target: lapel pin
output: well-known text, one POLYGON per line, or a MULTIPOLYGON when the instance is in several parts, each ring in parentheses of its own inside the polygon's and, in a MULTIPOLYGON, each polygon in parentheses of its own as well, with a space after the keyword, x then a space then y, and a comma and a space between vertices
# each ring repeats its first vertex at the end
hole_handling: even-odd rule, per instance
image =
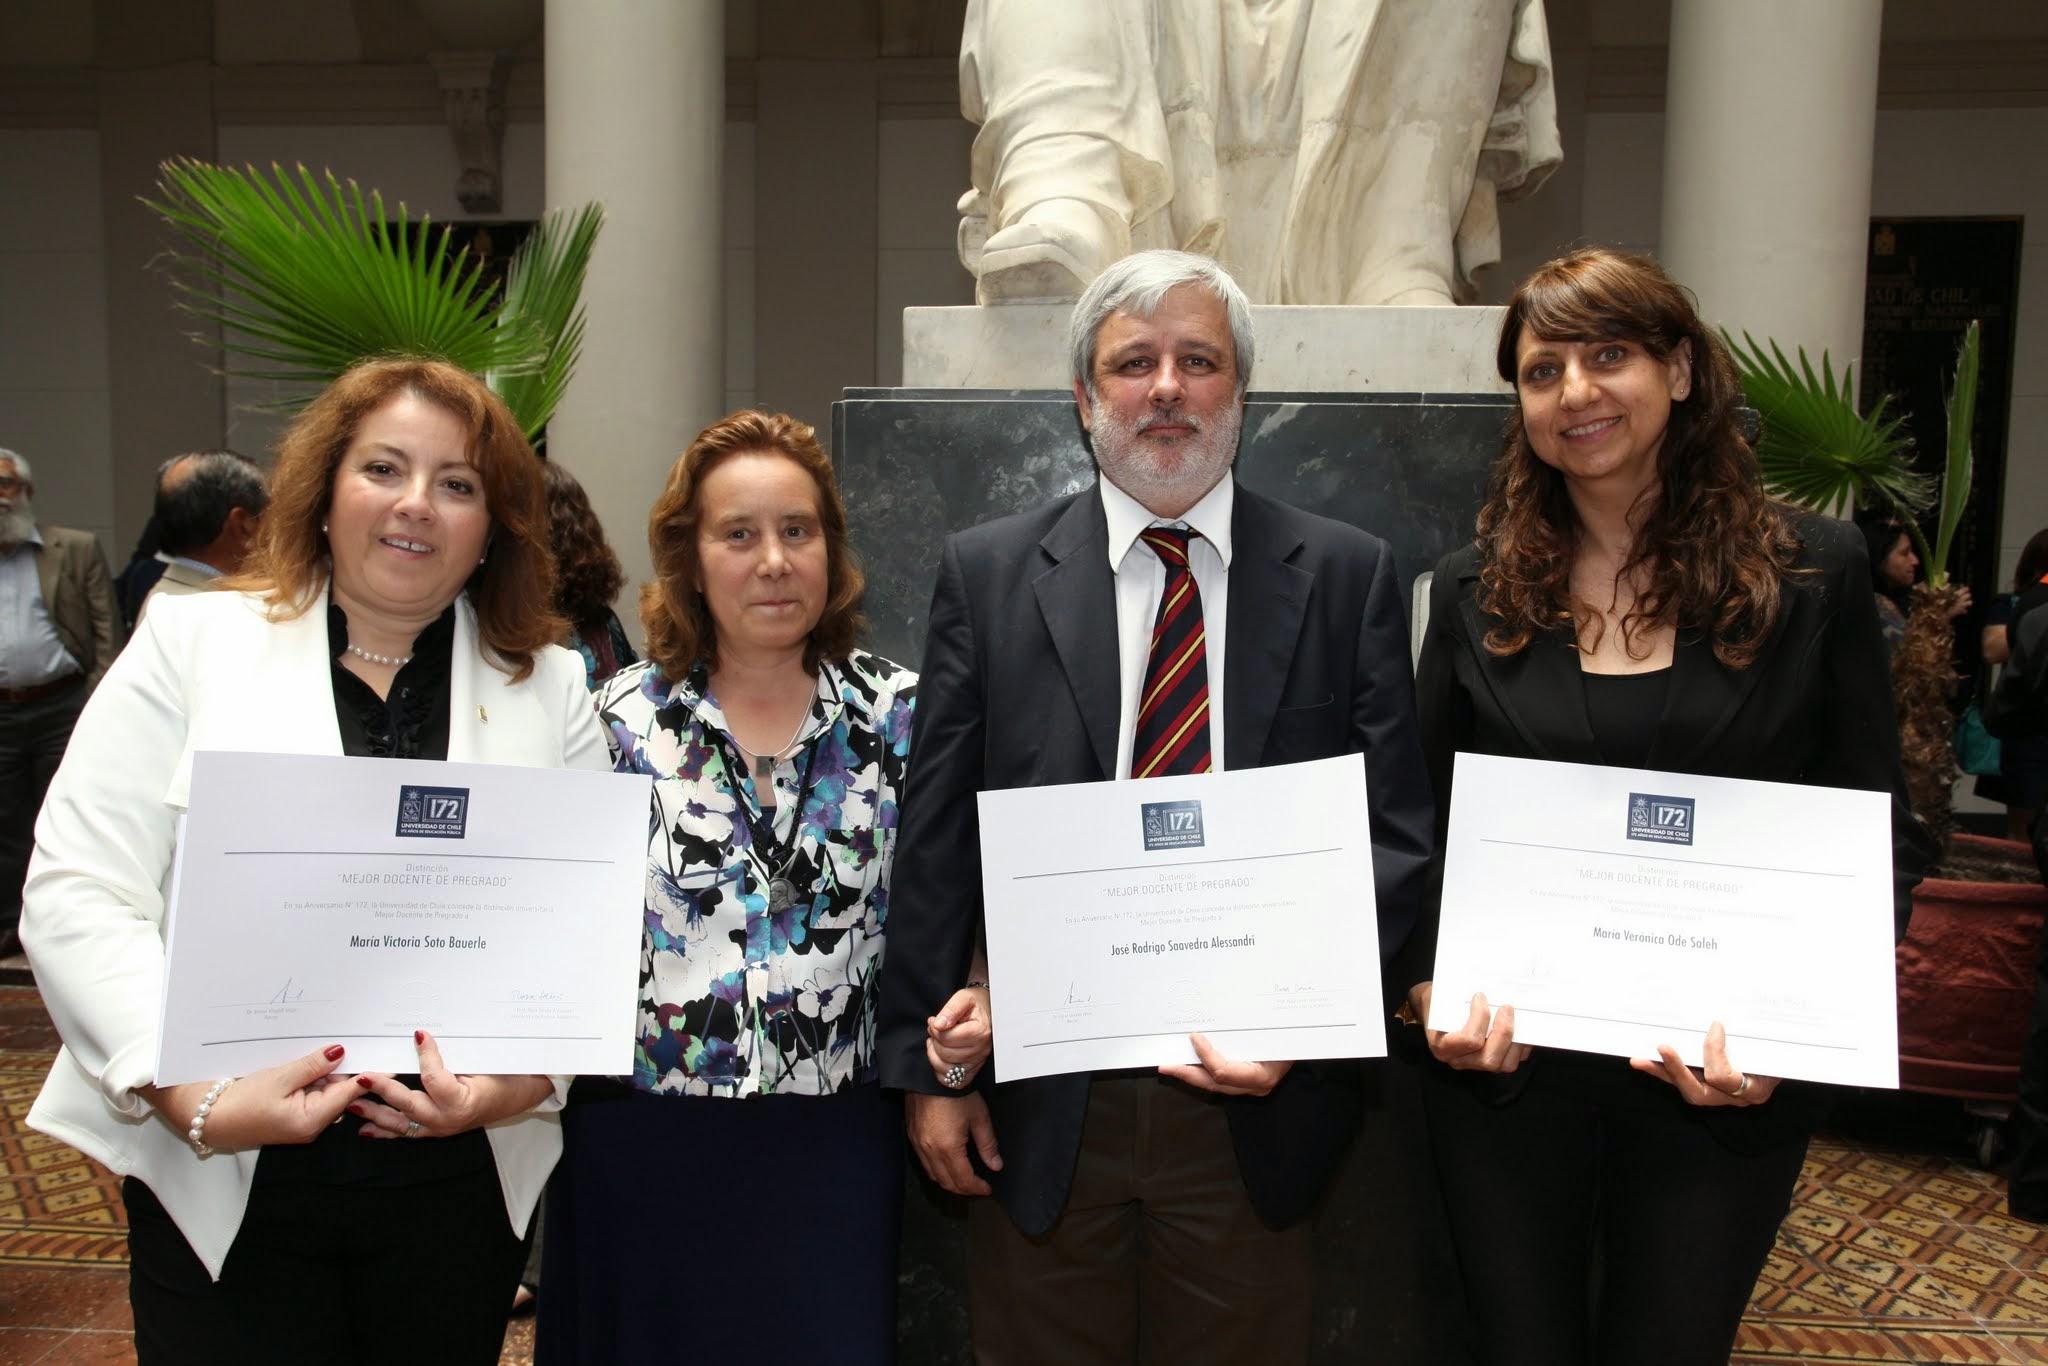
POLYGON ((484 706, 479 704, 477 708, 480 723, 484 724, 488 724, 488 718, 486 710, 484 706))

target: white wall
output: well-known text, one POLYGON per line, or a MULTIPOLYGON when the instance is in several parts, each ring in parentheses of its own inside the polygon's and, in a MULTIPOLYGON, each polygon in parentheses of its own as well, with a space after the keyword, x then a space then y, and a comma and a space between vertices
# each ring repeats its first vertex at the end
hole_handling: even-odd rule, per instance
POLYGON ((34 466, 38 516, 54 523, 93 530, 100 535, 114 564, 124 562, 127 548, 112 545, 111 442, 105 278, 98 133, 88 130, 0 130, 0 305, 0 446, 20 451, 34 466))

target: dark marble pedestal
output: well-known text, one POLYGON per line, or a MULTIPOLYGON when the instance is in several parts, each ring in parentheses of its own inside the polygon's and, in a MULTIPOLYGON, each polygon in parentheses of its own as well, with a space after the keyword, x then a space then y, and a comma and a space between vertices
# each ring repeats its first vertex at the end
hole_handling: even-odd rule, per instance
MULTIPOLYGON (((832 445, 857 551, 868 577, 867 605, 873 648, 914 667, 921 658, 926 611, 945 535, 1089 486, 1096 477, 1070 394, 1063 391, 852 389, 834 409, 832 445)), ((1513 398, 1502 395, 1253 393, 1248 402, 1236 475, 1243 483, 1291 504, 1365 527, 1392 543, 1406 585, 1471 535, 1487 469, 1497 452, 1513 398)), ((1413 1060, 1364 1063, 1372 1102, 1363 1131, 1318 1219, 1314 1362, 1464 1362, 1456 1291, 1421 1133, 1413 1060)), ((902 1360, 914 1366, 968 1362, 963 1206, 912 1175, 906 1197, 900 1287, 902 1360)), ((1396 1036, 1396 1051, 1420 1041, 1396 1036)))
MULTIPOLYGON (((913 667, 921 654, 924 619, 945 535, 1086 487, 1095 477, 1071 394, 1064 391, 932 390, 851 388, 834 408, 832 448, 851 523, 851 538, 869 578, 867 606, 874 648, 913 667)), ((1242 483, 1287 503, 1364 527, 1392 543, 1406 584, 1470 536, 1487 470, 1498 450, 1513 398, 1502 395, 1254 393, 1249 396, 1236 472, 1242 483)))

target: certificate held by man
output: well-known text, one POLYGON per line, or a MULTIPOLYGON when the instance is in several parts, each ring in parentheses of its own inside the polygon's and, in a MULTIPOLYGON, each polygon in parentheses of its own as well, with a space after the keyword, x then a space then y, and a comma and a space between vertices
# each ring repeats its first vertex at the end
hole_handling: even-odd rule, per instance
POLYGON ((157 1082, 161 1085, 253 1072, 300 1056, 318 1042, 345 1044, 351 1070, 405 1072, 417 1068, 413 1030, 428 1029, 454 1072, 620 1074, 631 1070, 650 779, 645 776, 427 761, 201 752, 193 756, 190 801, 172 877, 157 1082))
POLYGON ((1768 1076, 1883 1087, 1898 1085, 1889 797, 1881 793, 1458 753, 1455 765, 1430 1028, 1461 1029, 1478 993, 1493 1007, 1513 1006, 1516 1041, 1648 1059, 1667 1044, 1692 1066, 1702 1066, 1705 1035, 1719 1021, 1732 1065, 1768 1076))
POLYGON ((1190 1033, 1203 1033, 1227 1056, 1248 1061, 1377 1056, 1385 1053, 1376 916, 1363 761, 1355 755, 1225 773, 990 791, 978 795, 997 1078, 1005 1081, 1062 1073, 1195 1062, 1190 1033))

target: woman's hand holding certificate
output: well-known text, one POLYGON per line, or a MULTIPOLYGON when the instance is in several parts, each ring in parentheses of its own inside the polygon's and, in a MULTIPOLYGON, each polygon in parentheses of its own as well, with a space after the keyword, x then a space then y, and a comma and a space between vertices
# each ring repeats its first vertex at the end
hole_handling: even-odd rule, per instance
POLYGON ((1450 1065, 1505 1071, 1507 1041, 1629 1057, 1697 1105, 1757 1104, 1782 1076, 1865 1086, 1897 1086, 1890 809, 1883 793, 1459 753, 1456 757, 1434 980, 1426 1009, 1435 1054, 1450 1065), (1488 1002, 1514 1003, 1507 1030, 1485 1019, 1488 1002))

